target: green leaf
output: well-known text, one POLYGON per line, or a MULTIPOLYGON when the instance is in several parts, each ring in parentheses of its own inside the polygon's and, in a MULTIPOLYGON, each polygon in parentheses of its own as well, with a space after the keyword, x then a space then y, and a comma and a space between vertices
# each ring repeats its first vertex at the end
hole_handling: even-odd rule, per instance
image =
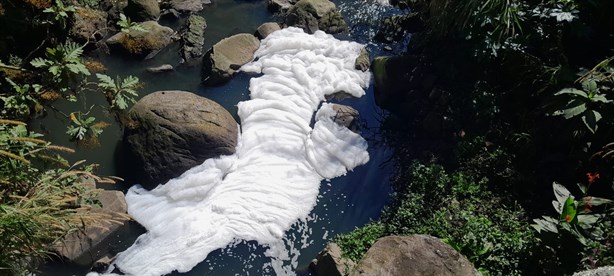
POLYGON ((535 224, 530 225, 540 234, 542 230, 543 231, 554 233, 558 233, 558 227, 557 229, 558 222, 554 219, 552 217, 548 217, 544 216, 543 219, 534 219, 535 224))
POLYGON ((591 93, 597 92, 597 84, 595 80, 591 79, 584 81, 582 84, 583 89, 591 93))
POLYGON ((585 112, 583 116, 581 118, 587 128, 593 133, 595 133, 598 127, 597 123, 600 119, 601 121, 602 116, 599 112, 592 110, 588 110, 590 111, 585 112))
POLYGON ((579 100, 572 100, 567 104, 566 109, 565 109, 561 112, 565 119, 569 119, 576 116, 581 114, 585 111, 587 110, 586 105, 585 103, 579 100))
POLYGON ((588 98, 588 94, 584 91, 573 88, 565 88, 554 94, 555 96, 567 94, 580 96, 584 98, 588 98))
POLYGON ((563 204, 567 199, 568 198, 572 196, 568 189, 562 185, 556 182, 553 182, 553 189, 556 199, 559 203, 563 204))
POLYGON ((97 73, 96 76, 97 77, 99 81, 98 86, 104 89, 116 89, 116 85, 115 82, 110 76, 102 74, 97 73))
POLYGON ((584 197, 581 202, 584 204, 589 204, 593 206, 597 206, 605 204, 610 204, 614 203, 614 201, 613 200, 597 197, 584 197))
POLYGON ((85 66, 85 65, 79 63, 77 64, 72 63, 74 64, 67 64, 66 67, 72 72, 76 74, 82 74, 88 76, 90 75, 90 73, 85 66))
POLYGON ((131 88, 135 86, 139 83, 139 79, 138 78, 131 75, 127 77, 123 80, 121 87, 122 85, 122 88, 131 88))
POLYGON ((595 102, 610 103, 613 101, 607 99, 604 95, 600 94, 598 95, 596 95, 591 98, 591 101, 595 102))
POLYGON ((45 59, 39 57, 34 59, 29 63, 33 66, 37 68, 46 67, 48 66, 49 61, 45 59))
POLYGON ((560 220, 569 223, 573 223, 577 221, 576 215, 577 213, 577 204, 575 200, 574 200, 572 196, 568 197, 563 205, 563 209, 561 215, 560 220))

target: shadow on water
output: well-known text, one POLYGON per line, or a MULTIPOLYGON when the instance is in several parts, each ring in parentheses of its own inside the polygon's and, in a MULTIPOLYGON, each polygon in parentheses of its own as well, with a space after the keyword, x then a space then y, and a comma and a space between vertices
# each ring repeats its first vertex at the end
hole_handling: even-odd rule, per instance
MULTIPOLYGON (((359 167, 345 176, 322 182, 317 204, 306 221, 297 222, 284 238, 286 246, 294 258, 292 268, 297 275, 309 275, 308 264, 335 234, 348 232, 378 217, 387 200, 390 190, 388 178, 392 171, 392 165, 387 162, 392 152, 377 141, 382 111, 374 104, 373 87, 369 87, 367 95, 360 99, 347 99, 335 102, 351 106, 358 110, 363 124, 363 137, 368 138, 370 159, 369 163, 359 167)), ((145 83, 141 96, 160 90, 180 90, 191 91, 215 101, 226 107, 238 122, 237 102, 249 99, 248 84, 252 75, 239 73, 227 84, 215 87, 200 87, 200 65, 180 65, 179 46, 173 45, 160 53, 154 60, 138 61, 112 56, 101 57, 102 62, 108 68, 107 75, 136 75, 145 83), (170 63, 177 69, 173 72, 157 75, 144 72, 144 68, 170 63)), ((205 49, 209 48, 216 42, 231 35, 243 32, 253 33, 259 25, 273 19, 266 7, 266 1, 256 0, 220 0, 206 7, 200 14, 206 18, 208 27, 205 32, 205 49)), ((275 275, 270 259, 264 255, 266 249, 254 242, 240 242, 229 247, 212 252, 208 258, 186 274, 175 273, 170 275, 275 275)), ((100 108, 93 108, 90 115, 111 123, 100 137, 100 147, 79 149, 69 160, 73 162, 82 159, 101 164, 97 172, 101 175, 117 175, 129 178, 134 168, 130 167, 131 161, 126 159, 121 130, 112 115, 100 108)), ((374 43, 370 40, 381 16, 393 14, 393 8, 377 6, 375 0, 341 0, 335 1, 348 20, 354 33, 338 38, 367 44, 372 56, 384 54, 383 45, 374 43)), ((64 129, 68 121, 61 113, 51 111, 34 125, 36 130, 44 132, 50 130, 48 138, 56 144, 74 147, 74 143, 67 140, 64 129)), ((145 230, 136 223, 130 223, 100 249, 116 253, 125 249, 145 230)), ((89 268, 57 262, 41 267, 43 275, 84 275, 89 268)), ((86 104, 58 102, 57 107, 65 113, 90 108, 86 104)), ((102 95, 88 95, 88 105, 103 105, 105 100, 102 95)), ((129 180, 124 184, 102 188, 125 190, 134 182, 129 180)), ((176 29, 180 22, 164 20, 160 22, 176 29)), ((292 262, 285 261, 286 267, 292 262)), ((394 47, 401 49, 404 45, 394 47)))

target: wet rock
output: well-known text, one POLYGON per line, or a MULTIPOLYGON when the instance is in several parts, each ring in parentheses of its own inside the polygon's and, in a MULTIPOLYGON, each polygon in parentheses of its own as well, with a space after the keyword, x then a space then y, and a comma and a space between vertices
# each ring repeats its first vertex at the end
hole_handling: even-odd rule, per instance
POLYGON ((369 70, 370 64, 370 58, 369 53, 366 48, 363 48, 360 53, 355 62, 355 69, 365 72, 369 70))
POLYGON ((100 6, 103 11, 107 13, 107 19, 110 21, 115 21, 119 20, 120 16, 120 13, 123 13, 128 4, 128 0, 103 0, 100 2, 100 6))
MULTIPOLYGON (((163 1, 162 6, 168 9, 172 9, 181 13, 194 13, 203 10, 203 4, 207 4, 202 0, 165 0, 167 1, 163 1)), ((210 1, 206 2, 210 3, 210 1)))
POLYGON ((333 120, 335 122, 340 125, 352 130, 357 130, 357 124, 359 113, 357 110, 352 107, 344 105, 338 104, 333 104, 332 106, 333 110, 337 113, 333 120))
POLYGON ((107 35, 107 15, 105 12, 88 8, 77 7, 73 15, 73 21, 69 33, 72 38, 77 42, 84 43, 88 41, 95 42, 101 39, 107 35))
POLYGON ((210 158, 234 153, 237 140, 237 123, 227 110, 215 102, 190 92, 178 91, 159 91, 146 96, 137 102, 128 114, 130 122, 125 129, 124 139, 134 159, 138 180, 147 187, 163 183, 210 158))
POLYGON ((91 271, 102 273, 106 271, 115 258, 115 257, 104 256, 96 261, 94 263, 92 266, 91 271))
POLYGON ((184 61, 190 63, 197 59, 202 57, 204 53, 204 33, 207 26, 205 18, 201 16, 195 15, 189 15, 185 28, 181 35, 182 46, 181 53, 182 57, 184 61))
POLYGON ((371 65, 371 69, 373 73, 375 82, 375 86, 374 93, 377 106, 391 110, 395 110, 405 99, 406 95, 411 87, 411 79, 419 80, 421 78, 412 78, 412 72, 409 71, 413 69, 412 64, 416 64, 414 58, 410 56, 396 56, 390 57, 386 56, 374 57, 371 65))
POLYGON ((341 250, 339 246, 335 243, 330 243, 323 251, 319 253, 315 260, 314 259, 310 265, 310 268, 316 276, 337 276, 348 275, 353 268, 356 264, 351 260, 342 256, 341 250))
POLYGON ((355 268, 350 275, 354 276, 363 275, 379 275, 400 276, 404 275, 475 276, 477 272, 471 263, 462 255, 446 244, 434 237, 425 235, 414 235, 410 236, 389 236, 378 239, 374 245, 369 249, 364 257, 355 268))
POLYGON ((160 73, 169 72, 174 70, 173 66, 169 64, 163 64, 163 65, 152 67, 147 68, 146 71, 150 73, 160 73))
POLYGON ((141 22, 151 20, 157 20, 160 15, 160 10, 158 2, 155 0, 128 0, 128 4, 124 10, 124 12, 132 21, 137 22, 141 22))
MULTIPOLYGON (((68 235, 54 246, 54 250, 59 256, 79 265, 87 265, 92 263, 106 253, 95 249, 102 246, 107 238, 114 236, 123 224, 119 222, 126 220, 127 205, 125 201, 124 194, 120 191, 100 190, 96 197, 103 207, 90 210, 88 216, 107 218, 111 218, 117 221, 117 222, 111 222, 100 220, 96 223, 86 225, 83 231, 73 232, 68 235)), ((92 184, 86 184, 86 188, 88 185, 92 184)))
POLYGON ((268 10, 271 12, 281 12, 286 11, 290 8, 292 7, 292 3, 291 3, 287 0, 268 0, 267 3, 268 10))
POLYGON ((215 44, 206 54, 203 59, 203 68, 202 83, 208 85, 218 85, 227 82, 235 72, 243 65, 251 61, 254 53, 260 46, 260 42, 254 35, 242 33, 226 38, 215 44))
POLYGON ((259 26, 256 31, 255 36, 259 38, 259 39, 263 39, 273 32, 281 29, 278 23, 272 22, 268 22, 259 26))
POLYGON ((348 27, 339 11, 337 9, 334 3, 327 0, 300 0, 288 10, 285 21, 286 25, 300 27, 310 34, 317 30, 321 30, 328 33, 334 34, 348 31, 348 27))
POLYGON ((162 49, 169 45, 172 41, 173 30, 167 27, 159 25, 156 21, 149 21, 141 23, 141 27, 147 31, 145 32, 137 31, 123 32, 119 32, 105 41, 112 51, 117 51, 131 55, 140 58, 150 58, 154 56, 162 49))
POLYGON ((385 18, 381 27, 374 38, 380 41, 389 43, 395 41, 399 41, 404 38, 407 33, 413 33, 423 31, 425 26, 422 19, 417 12, 402 15, 398 15, 385 18))

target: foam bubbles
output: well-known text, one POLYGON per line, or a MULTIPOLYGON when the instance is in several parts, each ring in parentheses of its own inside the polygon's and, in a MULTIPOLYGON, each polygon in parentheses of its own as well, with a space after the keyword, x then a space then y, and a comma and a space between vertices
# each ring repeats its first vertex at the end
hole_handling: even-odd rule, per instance
POLYGON ((357 134, 333 122, 334 110, 325 103, 319 110, 312 127, 312 118, 326 95, 342 91, 357 97, 362 96, 369 81, 369 73, 354 69, 354 62, 362 46, 356 43, 338 40, 320 31, 311 36, 296 28, 288 28, 273 33, 263 40, 255 55, 257 60, 243 67, 243 71, 264 73, 250 81, 251 100, 239 103, 238 112, 241 119, 241 129, 235 154, 209 160, 151 191, 138 187, 131 188, 127 194, 128 212, 149 231, 140 236, 133 246, 118 255, 110 270, 115 267, 130 275, 163 275, 173 271, 186 272, 205 259, 209 253, 239 240, 253 240, 270 247, 268 256, 279 257, 274 245, 279 244, 287 230, 296 222, 307 217, 316 203, 321 180, 339 176, 369 160, 366 141, 357 134))

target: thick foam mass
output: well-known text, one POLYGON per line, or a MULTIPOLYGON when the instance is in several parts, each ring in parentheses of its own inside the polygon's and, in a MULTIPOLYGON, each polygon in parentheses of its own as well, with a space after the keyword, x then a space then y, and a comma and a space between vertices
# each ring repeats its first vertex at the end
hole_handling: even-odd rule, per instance
POLYGON ((205 259, 211 251, 224 247, 237 239, 254 240, 262 244, 272 244, 280 240, 294 222, 307 217, 316 203, 320 182, 324 179, 336 177, 368 161, 367 144, 359 135, 333 122, 334 110, 325 103, 319 110, 312 127, 312 118, 326 95, 342 91, 358 97, 362 96, 369 80, 369 73, 354 70, 354 62, 362 46, 356 43, 338 40, 322 32, 309 35, 297 28, 288 28, 273 33, 263 40, 255 55, 257 60, 243 67, 243 70, 264 74, 250 81, 251 100, 239 103, 238 112, 242 123, 235 155, 206 160, 202 165, 192 168, 179 177, 150 191, 137 187, 131 188, 126 195, 129 213, 148 230, 129 249, 119 254, 113 266, 130 275, 163 275, 173 271, 186 272, 205 259))

